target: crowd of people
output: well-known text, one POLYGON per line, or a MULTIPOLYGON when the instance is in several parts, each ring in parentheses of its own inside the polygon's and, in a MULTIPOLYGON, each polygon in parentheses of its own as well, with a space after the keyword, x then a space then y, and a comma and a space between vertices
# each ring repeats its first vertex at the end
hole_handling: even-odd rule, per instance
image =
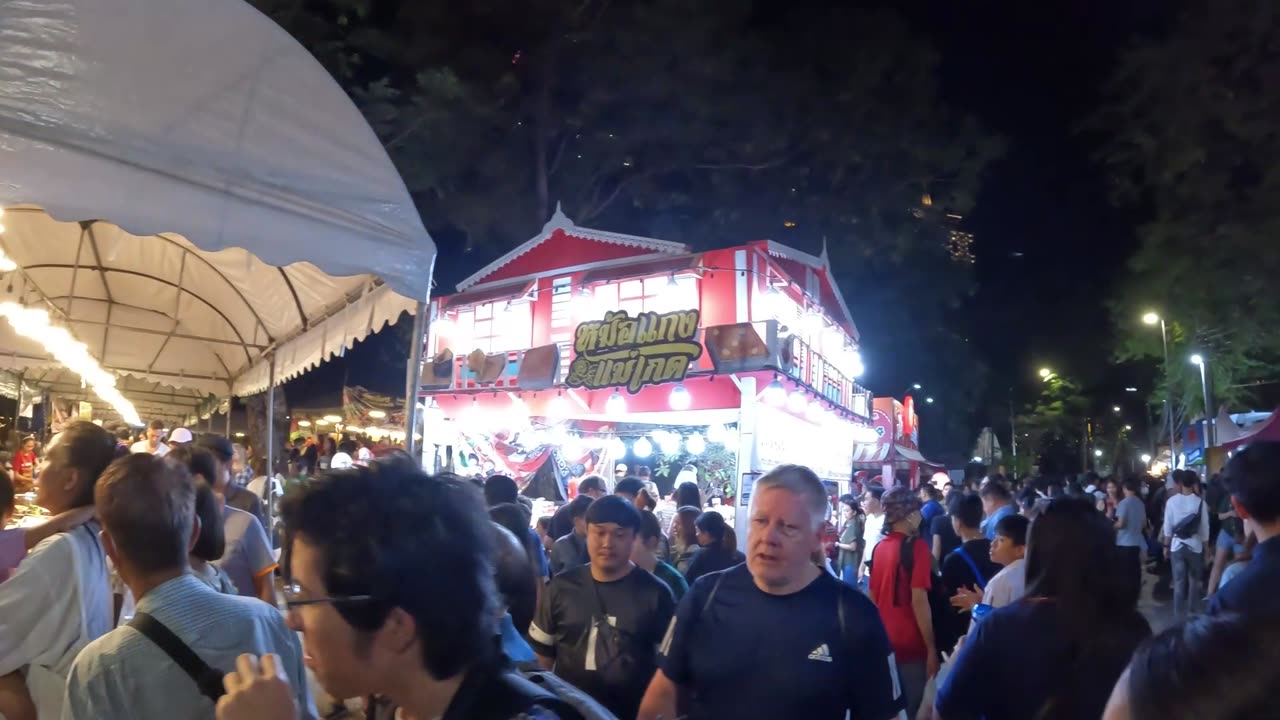
MULTIPOLYGON (((704 503, 696 483, 682 483, 664 498, 649 479, 587 477, 557 515, 535 519, 511 477, 428 476, 409 456, 394 452, 368 465, 322 470, 283 499, 284 556, 279 580, 261 516, 261 501, 234 478, 235 447, 216 434, 127 447, 97 425, 75 421, 50 442, 32 477, 49 522, 0 534, 0 560, 22 555, 0 587, 0 713, 6 720, 114 718, 210 718, 256 720, 318 717, 310 681, 335 698, 362 698, 369 719, 840 718, 1134 719, 1267 717, 1275 665, 1264 661, 1280 639, 1280 551, 1280 444, 1257 443, 1235 454, 1222 476, 1202 485, 1194 472, 1176 472, 1173 491, 1157 482, 1016 483, 975 473, 956 488, 869 485, 841 499, 834 558, 824 555, 830 500, 820 479, 803 465, 780 466, 757 480, 750 508, 737 508, 748 529, 742 553, 731 520, 704 503), (1154 636, 1137 603, 1147 570, 1168 574, 1178 623, 1154 636), (1204 576, 1212 571, 1228 578, 1199 614, 1204 576), (1224 530, 1230 536, 1229 567, 1207 569, 1224 530)), ((11 505, 15 480, 6 476, 0 498, 11 505)))

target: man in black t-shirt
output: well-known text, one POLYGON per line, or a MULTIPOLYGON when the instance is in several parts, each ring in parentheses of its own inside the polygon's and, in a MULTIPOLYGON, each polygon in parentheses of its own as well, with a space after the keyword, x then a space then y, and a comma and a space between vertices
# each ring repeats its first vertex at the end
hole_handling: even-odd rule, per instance
MULTIPOLYGON (((990 542, 982 532, 983 506, 981 497, 975 494, 965 494, 954 503, 951 515, 953 528, 962 542, 960 546, 945 557, 941 565, 941 576, 947 599, 954 597, 960 588, 982 591, 986 583, 1003 568, 990 560, 990 542)), ((961 636, 967 632, 970 621, 969 613, 946 608, 944 627, 936 628, 937 646, 940 651, 949 653, 961 636)))
POLYGON ((541 665, 586 692, 620 718, 634 718, 648 683, 657 666, 656 650, 670 624, 675 604, 670 589, 653 575, 637 568, 630 560, 640 523, 639 510, 621 496, 608 496, 592 502, 586 515, 589 564, 567 570, 553 578, 542 596, 534 622, 529 629, 529 639, 541 665))
POLYGON ((747 563, 700 578, 680 603, 676 618, 663 640, 661 665, 645 695, 638 718, 644 720, 683 718, 690 720, 803 718, 807 720, 843 720, 848 712, 857 720, 887 720, 904 717, 904 702, 889 641, 878 611, 865 596, 818 568, 810 558, 821 549, 827 498, 823 484, 810 469, 787 464, 758 479, 752 500, 747 563))

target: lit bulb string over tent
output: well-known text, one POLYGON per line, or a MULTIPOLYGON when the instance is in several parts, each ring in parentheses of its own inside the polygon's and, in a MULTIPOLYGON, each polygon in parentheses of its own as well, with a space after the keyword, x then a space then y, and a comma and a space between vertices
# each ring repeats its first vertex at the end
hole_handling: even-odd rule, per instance
MULTIPOLYGON (((106 373, 223 398, 257 393, 313 367, 407 312, 417 312, 415 327, 421 337, 436 250, 381 143, 345 93, 309 53, 279 27, 242 0, 66 0, 57 4, 17 3, 0 15, 0 153, 0 207, 7 209, 0 249, 12 263, 0 300, 47 311, 50 322, 81 343, 106 373)), ((59 366, 54 354, 0 322, 0 368, 19 370, 59 366)), ((409 363, 406 406, 416 394, 418 364, 409 363)))

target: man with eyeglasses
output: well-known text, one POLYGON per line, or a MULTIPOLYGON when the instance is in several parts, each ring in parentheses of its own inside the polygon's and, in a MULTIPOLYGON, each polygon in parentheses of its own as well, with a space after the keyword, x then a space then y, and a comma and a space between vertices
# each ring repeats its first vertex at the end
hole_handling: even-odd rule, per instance
MULTIPOLYGON (((493 530, 480 493, 465 480, 425 475, 408 456, 384 459, 365 467, 322 474, 282 501, 281 513, 286 532, 286 597, 289 625, 302 634, 307 665, 330 696, 341 698, 376 696, 409 718, 451 720, 556 720, 557 698, 507 668, 499 646, 500 605, 493 575, 493 530)), ((283 720, 292 716, 285 682, 274 659, 242 658, 237 673, 226 679, 228 694, 219 704, 220 720, 283 720)))
POLYGON ((189 572, 188 551, 200 533, 194 510, 195 489, 189 472, 182 466, 148 454, 133 454, 108 466, 95 488, 95 506, 102 525, 102 546, 138 602, 133 620, 90 643, 77 657, 68 676, 62 720, 168 720, 172 718, 214 718, 215 700, 223 694, 221 676, 235 669, 237 657, 245 653, 273 655, 272 664, 289 680, 294 713, 287 716, 314 720, 316 713, 306 684, 300 643, 276 608, 254 599, 218 593, 189 572))

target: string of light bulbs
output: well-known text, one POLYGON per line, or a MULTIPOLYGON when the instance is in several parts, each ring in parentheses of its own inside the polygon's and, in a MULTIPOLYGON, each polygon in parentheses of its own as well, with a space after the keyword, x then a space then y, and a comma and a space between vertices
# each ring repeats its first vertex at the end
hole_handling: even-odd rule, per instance
MULTIPOLYGON (((115 410, 127 424, 140 427, 143 423, 133 404, 124 397, 116 386, 116 377, 103 369, 84 344, 74 338, 67 329, 52 324, 48 312, 41 309, 28 308, 11 301, 0 302, 0 315, 7 319, 17 333, 38 343, 59 363, 79 375, 83 383, 91 387, 96 395, 115 410)), ((0 248, 0 273, 12 272, 18 269, 19 265, 0 248)), ((0 235, 6 231, 0 223, 0 235)), ((0 207, 0 219, 5 211, 0 207)))

